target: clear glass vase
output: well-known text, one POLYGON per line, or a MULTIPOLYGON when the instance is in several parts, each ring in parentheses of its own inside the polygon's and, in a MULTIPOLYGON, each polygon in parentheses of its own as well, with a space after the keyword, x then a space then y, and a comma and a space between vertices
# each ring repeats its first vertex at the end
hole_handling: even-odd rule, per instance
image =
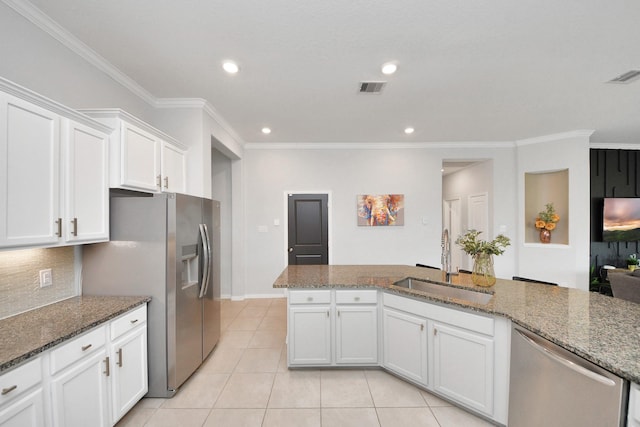
POLYGON ((480 253, 473 256, 474 261, 472 273, 472 282, 476 285, 486 287, 493 286, 496 282, 492 255, 484 253, 480 253))

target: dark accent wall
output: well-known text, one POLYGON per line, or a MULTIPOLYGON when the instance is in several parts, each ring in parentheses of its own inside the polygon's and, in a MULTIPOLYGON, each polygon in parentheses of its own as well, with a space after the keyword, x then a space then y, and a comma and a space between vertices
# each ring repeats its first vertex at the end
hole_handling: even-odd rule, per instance
POLYGON ((602 242, 602 220, 603 198, 608 197, 640 197, 640 151, 630 150, 590 149, 590 176, 591 212, 590 249, 591 265, 595 264, 597 269, 606 264, 626 268, 626 258, 631 254, 640 252, 639 242, 602 242))

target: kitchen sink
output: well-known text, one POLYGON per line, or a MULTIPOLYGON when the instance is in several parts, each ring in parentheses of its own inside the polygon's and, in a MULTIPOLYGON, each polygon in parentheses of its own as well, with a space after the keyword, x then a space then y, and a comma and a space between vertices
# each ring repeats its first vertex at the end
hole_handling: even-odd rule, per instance
POLYGON ((413 289, 443 297, 452 298, 474 303, 487 304, 493 296, 493 294, 455 287, 445 285, 438 282, 420 279, 410 278, 406 278, 392 284, 396 286, 409 289, 413 289))

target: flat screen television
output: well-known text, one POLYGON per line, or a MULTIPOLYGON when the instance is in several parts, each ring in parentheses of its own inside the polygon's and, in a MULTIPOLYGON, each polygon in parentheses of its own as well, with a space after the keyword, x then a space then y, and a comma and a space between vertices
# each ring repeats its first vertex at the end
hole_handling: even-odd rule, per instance
POLYGON ((603 241, 607 242, 626 241, 636 241, 640 240, 640 198, 605 198, 603 210, 603 241))

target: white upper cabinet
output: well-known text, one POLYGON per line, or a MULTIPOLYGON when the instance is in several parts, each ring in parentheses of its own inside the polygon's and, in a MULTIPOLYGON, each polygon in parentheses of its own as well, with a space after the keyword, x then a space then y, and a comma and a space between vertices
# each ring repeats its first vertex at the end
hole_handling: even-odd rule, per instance
POLYGON ((160 158, 161 140, 150 133, 123 121, 121 125, 120 150, 119 156, 113 158, 112 169, 112 186, 120 186, 143 190, 159 191, 161 183, 160 158))
POLYGON ((62 221, 61 216, 59 188, 60 166, 60 119, 58 115, 46 109, 8 94, 0 92, 0 213, 2 217, 0 224, 0 246, 44 245, 57 243, 59 239, 58 221, 62 221))
POLYGON ((64 234, 67 242, 87 242, 106 241, 109 237, 109 222, 108 147, 108 136, 103 132, 65 118, 63 128, 65 182, 65 213, 66 221, 64 234))
POLYGON ((82 112, 114 129, 110 143, 110 187, 115 188, 122 188, 148 192, 159 192, 163 191, 181 193, 186 193, 186 182, 185 149, 176 140, 120 109, 90 109, 82 112))
POLYGON ((108 237, 108 128, 74 111, 0 78, 0 248, 28 246, 56 246, 68 244, 107 241, 108 237))
POLYGON ((162 184, 162 191, 182 193, 186 191, 186 158, 184 150, 182 150, 174 145, 163 142, 161 154, 161 163, 163 175, 162 184))

